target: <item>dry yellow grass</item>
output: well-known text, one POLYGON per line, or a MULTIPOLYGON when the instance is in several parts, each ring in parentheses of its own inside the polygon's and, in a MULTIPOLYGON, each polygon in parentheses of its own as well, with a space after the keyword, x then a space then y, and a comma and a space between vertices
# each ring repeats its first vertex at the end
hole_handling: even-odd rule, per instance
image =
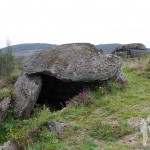
POLYGON ((0 89, 6 86, 7 80, 6 78, 1 78, 0 81, 0 89))
POLYGON ((125 60, 123 64, 123 68, 127 68, 133 70, 141 70, 139 71, 143 70, 142 71, 148 68, 146 67, 149 67, 150 63, 150 57, 144 57, 146 58, 136 59, 138 58, 133 59, 129 59, 125 60))

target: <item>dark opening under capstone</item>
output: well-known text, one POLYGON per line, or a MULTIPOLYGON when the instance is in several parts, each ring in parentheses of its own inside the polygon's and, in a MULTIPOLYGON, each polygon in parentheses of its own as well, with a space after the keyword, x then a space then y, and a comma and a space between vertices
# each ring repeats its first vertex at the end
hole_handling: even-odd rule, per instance
POLYGON ((44 104, 50 108, 50 110, 54 111, 63 109, 66 105, 65 106, 65 102, 79 93, 79 92, 87 90, 94 88, 95 88, 98 83, 99 82, 72 82, 70 81, 68 82, 60 80, 52 76, 44 74, 41 74, 42 82, 42 86, 41 91, 38 98, 37 103, 38 104, 44 105, 44 104))

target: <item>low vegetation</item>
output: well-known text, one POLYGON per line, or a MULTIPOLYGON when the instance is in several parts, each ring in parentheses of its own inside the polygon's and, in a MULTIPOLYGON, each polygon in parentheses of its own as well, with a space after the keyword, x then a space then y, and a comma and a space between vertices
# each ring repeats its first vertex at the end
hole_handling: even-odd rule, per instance
MULTIPOLYGON (((30 118, 26 120, 22 120, 18 118, 13 118, 11 114, 15 111, 12 107, 10 110, 6 121, 0 124, 0 144, 2 144, 9 139, 17 144, 21 148, 29 150, 97 150, 101 149, 112 150, 143 149, 142 140, 142 136, 140 132, 139 128, 135 128, 128 125, 128 119, 134 117, 138 117, 147 118, 150 113, 150 67, 150 57, 145 58, 135 59, 129 59, 125 60, 122 69, 126 77, 127 82, 125 87, 121 88, 115 83, 113 81, 109 81, 105 84, 98 86, 96 90, 87 92, 82 92, 67 103, 67 107, 59 111, 54 112, 50 112, 48 108, 44 106, 41 108, 35 108, 34 112, 30 118), (50 132, 47 125, 47 121, 51 119, 55 120, 59 122, 66 122, 67 124, 66 129, 61 138, 58 138, 56 134, 52 132, 50 132)), ((14 83, 17 75, 13 75, 16 76, 11 80, 7 81, 7 86, 2 83, 1 88, 3 94, 0 94, 0 99, 10 94, 6 89, 9 89, 10 82, 14 83)))
POLYGON ((20 73, 20 63, 15 60, 14 56, 12 54, 12 50, 10 46, 9 45, 8 43, 7 49, 5 51, 1 51, 0 49, 0 101, 4 99, 4 98, 9 96, 12 97, 13 95, 13 85, 15 82, 17 78, 20 73))
POLYGON ((128 125, 122 122, 118 122, 118 124, 113 124, 103 123, 99 122, 101 123, 95 125, 95 128, 93 125, 92 130, 90 134, 93 138, 100 140, 107 141, 115 141, 119 139, 120 139, 126 135, 128 135, 134 132, 134 129, 133 129, 129 127, 128 126, 128 125))
POLYGON ((8 47, 10 46, 8 46, 6 51, 4 52, 0 51, 0 76, 4 76, 5 77, 9 76, 14 68, 14 58, 12 54, 12 50, 8 47))

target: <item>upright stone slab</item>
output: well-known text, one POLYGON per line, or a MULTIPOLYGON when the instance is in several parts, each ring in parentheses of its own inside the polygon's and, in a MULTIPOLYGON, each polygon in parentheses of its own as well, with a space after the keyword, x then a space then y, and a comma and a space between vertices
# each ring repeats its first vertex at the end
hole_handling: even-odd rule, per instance
POLYGON ((24 117, 29 117, 30 114, 35 104, 40 92, 41 86, 42 85, 41 82, 42 82, 40 77, 35 75, 36 76, 30 76, 23 74, 18 78, 18 79, 14 86, 15 90, 16 97, 14 103, 14 105, 16 109, 15 115, 19 117, 21 116, 24 117))
POLYGON ((4 97, 4 100, 0 102, 0 122, 4 121, 7 115, 7 114, 9 107, 11 99, 10 97, 6 97, 5 99, 4 97))

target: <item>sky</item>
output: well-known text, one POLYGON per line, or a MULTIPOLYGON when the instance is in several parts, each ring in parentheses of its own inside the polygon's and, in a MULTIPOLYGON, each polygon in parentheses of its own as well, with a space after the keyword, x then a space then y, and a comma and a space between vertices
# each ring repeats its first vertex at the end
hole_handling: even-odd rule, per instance
POLYGON ((67 43, 86 42, 94 44, 121 43, 121 44, 134 43, 142 43, 146 45, 146 47, 150 47, 150 0, 0 0, 0 48, 5 47, 8 40, 11 42, 11 45, 26 43, 39 43, 62 44, 67 43))

